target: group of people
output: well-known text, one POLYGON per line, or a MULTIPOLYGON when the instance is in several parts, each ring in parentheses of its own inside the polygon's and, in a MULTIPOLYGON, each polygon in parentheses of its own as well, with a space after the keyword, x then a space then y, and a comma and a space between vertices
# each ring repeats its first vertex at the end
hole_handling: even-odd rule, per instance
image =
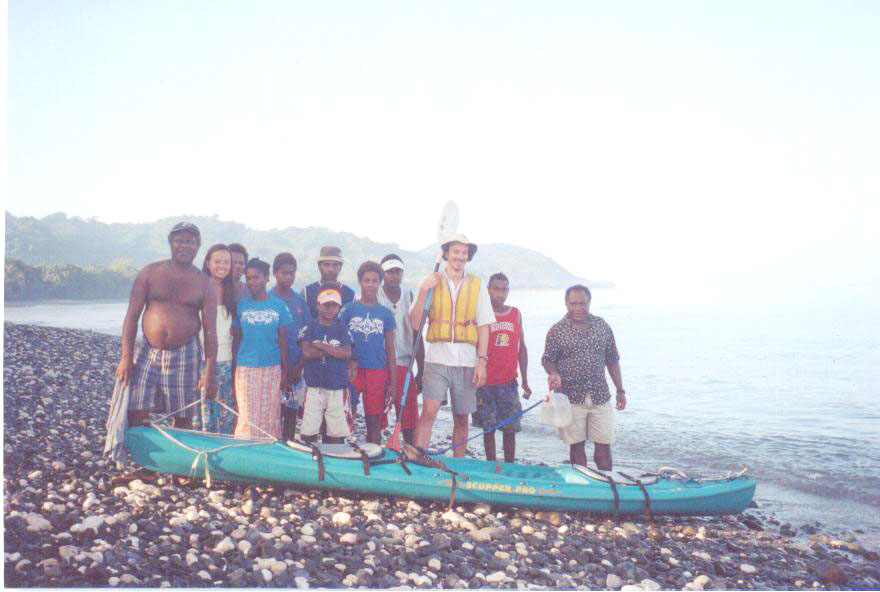
MULTIPOLYGON (((465 269, 478 247, 461 234, 450 235, 442 245, 444 267, 421 281, 416 294, 402 288, 405 264, 397 254, 362 263, 357 269, 358 293, 337 280, 345 260, 338 246, 322 246, 317 262, 321 279, 304 287, 303 296, 293 289, 298 265, 292 253, 279 253, 270 264, 249 255, 241 244, 215 244, 208 249, 200 272, 193 264, 202 241, 197 226, 184 222, 174 225, 168 237, 172 258, 147 265, 135 279, 124 323, 117 379, 130 385, 128 425, 142 425, 152 408, 169 407, 176 427, 202 429, 239 438, 293 439, 298 416, 302 418, 299 437, 305 441, 341 442, 351 434, 353 412, 362 398, 367 441, 379 444, 392 405, 405 441, 426 449, 440 407, 448 400, 453 410, 453 455, 465 455, 469 421, 483 429, 486 458, 496 460, 495 427, 503 433, 504 462, 515 461, 515 433, 521 430, 520 386, 526 399, 533 393, 527 379, 528 359, 521 311, 506 304, 510 282, 502 272, 491 275, 487 285, 465 269), (138 319, 142 318, 144 341, 135 352, 138 319), (267 290, 271 273, 275 285, 267 290), (421 413, 416 398, 422 394, 421 413)), ((550 389, 566 393, 572 405, 573 422, 559 432, 570 448, 571 463, 586 465, 585 440, 595 443, 594 460, 599 469, 610 470, 613 417, 606 368, 616 388, 615 408, 622 410, 626 404, 614 334, 604 320, 589 313, 590 289, 576 284, 565 292, 567 315, 549 330, 542 359, 550 389)))

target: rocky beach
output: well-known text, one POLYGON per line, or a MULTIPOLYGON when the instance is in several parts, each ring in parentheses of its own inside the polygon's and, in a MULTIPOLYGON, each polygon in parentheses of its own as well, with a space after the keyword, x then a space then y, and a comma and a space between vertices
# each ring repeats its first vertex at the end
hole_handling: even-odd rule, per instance
POLYGON ((135 481, 126 486, 112 486, 116 465, 102 457, 106 418, 120 340, 100 333, 9 324, 4 326, 4 584, 8 587, 189 587, 598 589, 627 590, 688 589, 880 589, 880 554, 859 544, 859 532, 846 532, 824 524, 788 524, 756 507, 738 516, 707 518, 660 518, 650 521, 634 516, 614 520, 588 514, 502 510, 485 505, 460 505, 449 511, 445 503, 232 483, 176 485, 167 475, 153 485, 135 481))

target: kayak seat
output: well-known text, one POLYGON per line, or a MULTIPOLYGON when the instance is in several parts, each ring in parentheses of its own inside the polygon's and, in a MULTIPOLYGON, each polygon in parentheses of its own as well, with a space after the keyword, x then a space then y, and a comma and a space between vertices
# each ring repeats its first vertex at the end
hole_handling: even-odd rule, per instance
POLYGON ((350 444, 344 443, 340 444, 314 443, 311 445, 301 442, 289 440, 285 443, 292 449, 303 452, 312 453, 312 446, 317 447, 323 456, 329 458, 335 458, 355 460, 362 460, 361 450, 365 452, 368 458, 372 459, 381 457, 383 454, 383 448, 376 444, 364 442, 358 443, 360 450, 356 449, 350 444))
POLYGON ((572 468, 584 475, 590 478, 607 483, 613 482, 618 485, 629 485, 638 486, 640 481, 642 485, 649 485, 655 483, 658 479, 657 475, 652 474, 642 475, 631 475, 628 473, 623 473, 616 471, 604 472, 580 465, 574 464, 572 468))

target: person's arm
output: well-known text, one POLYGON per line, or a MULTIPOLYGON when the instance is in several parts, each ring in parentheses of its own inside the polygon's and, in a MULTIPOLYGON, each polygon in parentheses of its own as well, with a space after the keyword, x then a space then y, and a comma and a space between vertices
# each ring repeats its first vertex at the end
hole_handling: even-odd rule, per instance
POLYGON ((233 326, 231 330, 233 338, 232 345, 232 353, 231 370, 233 378, 231 388, 231 392, 234 398, 236 393, 235 390, 235 377, 237 365, 237 358, 242 339, 242 331, 240 327, 233 326))
POLYGON ((116 372, 117 379, 123 383, 128 384, 134 366, 133 355, 138 322, 146 304, 148 285, 147 277, 151 266, 147 266, 136 277, 131 290, 128 308, 123 323, 121 342, 121 356, 116 372))
POLYGON ((416 379, 417 392, 422 393, 422 382, 424 371, 425 350, 423 337, 419 334, 414 332, 414 338, 417 342, 415 352, 416 363, 418 370, 418 375, 416 379))
POLYGON ((627 402, 623 386, 621 370, 619 362, 615 362, 607 365, 608 371, 616 388, 616 410, 624 410, 626 406, 627 402))
POLYGON ((550 391, 559 391, 562 387, 561 378, 555 362, 559 359, 559 352, 558 344, 553 327, 548 332, 545 343, 545 350, 542 359, 542 364, 548 376, 548 386, 550 391))
POLYGON ((210 279, 202 275, 204 288, 201 311, 204 339, 205 368, 199 383, 199 388, 205 390, 205 398, 209 400, 215 399, 218 387, 216 371, 216 361, 218 346, 217 333, 216 329, 217 325, 216 315, 217 311, 216 295, 210 279))
POLYGON ((278 334, 281 369, 281 390, 285 391, 289 383, 288 370, 287 341, 286 326, 279 328, 278 334))
POLYGON ((352 359, 352 349, 350 343, 336 347, 331 345, 317 342, 310 344, 320 351, 325 355, 341 360, 348 360, 352 359))
POLYGON ((523 397, 527 399, 531 396, 532 391, 528 383, 528 374, 527 370, 528 366, 528 353, 524 337, 524 333, 522 319, 520 313, 519 326, 520 330, 519 341, 518 362, 520 370, 523 393, 523 397))
POLYGON ((385 341, 386 364, 387 370, 385 401, 386 405, 392 401, 396 394, 396 354, 394 344, 395 331, 391 330, 384 333, 385 341))
POLYGON ((418 295, 409 312, 410 319, 412 326, 416 329, 420 327, 424 313, 425 302, 429 293, 438 285, 441 280, 442 276, 440 272, 435 272, 425 278, 419 288, 418 295))
POLYGON ((324 354, 317 346, 318 344, 312 342, 306 341, 301 342, 302 358, 304 360, 314 360, 322 358, 324 354))
POLYGON ((490 326, 486 324, 477 327, 478 334, 477 353, 478 357, 477 364, 474 370, 473 379, 473 385, 477 388, 482 387, 486 381, 486 377, 488 357, 488 344, 489 340, 490 326))

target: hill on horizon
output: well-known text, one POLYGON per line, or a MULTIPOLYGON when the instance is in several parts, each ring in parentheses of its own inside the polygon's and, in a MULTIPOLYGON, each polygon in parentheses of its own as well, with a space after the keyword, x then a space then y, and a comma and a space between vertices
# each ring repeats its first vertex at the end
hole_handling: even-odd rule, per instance
MULTIPOLYGON (((30 265, 70 264, 82 267, 105 267, 126 264, 139 268, 149 262, 169 257, 167 233, 174 224, 182 220, 191 221, 199 227, 202 235, 202 246, 195 262, 199 267, 208 247, 215 243, 242 243, 251 255, 270 262, 281 251, 291 252, 298 261, 297 286, 319 278, 316 262, 321 245, 335 245, 341 248, 346 261, 339 279, 350 285, 356 284, 356 268, 362 262, 369 259, 377 260, 391 252, 401 255, 407 266, 407 283, 414 283, 432 270, 437 251, 435 244, 418 251, 409 251, 394 243, 379 243, 349 232, 338 232, 319 227, 256 230, 236 222, 220 220, 218 216, 183 216, 162 218, 150 223, 107 223, 57 213, 41 218, 15 216, 6 211, 5 258, 19 260, 30 265)), ((587 280, 574 275, 547 256, 535 251, 503 243, 481 245, 468 270, 484 278, 500 270, 507 274, 514 288, 557 288, 580 282, 595 287, 609 287, 614 284, 587 280)))

